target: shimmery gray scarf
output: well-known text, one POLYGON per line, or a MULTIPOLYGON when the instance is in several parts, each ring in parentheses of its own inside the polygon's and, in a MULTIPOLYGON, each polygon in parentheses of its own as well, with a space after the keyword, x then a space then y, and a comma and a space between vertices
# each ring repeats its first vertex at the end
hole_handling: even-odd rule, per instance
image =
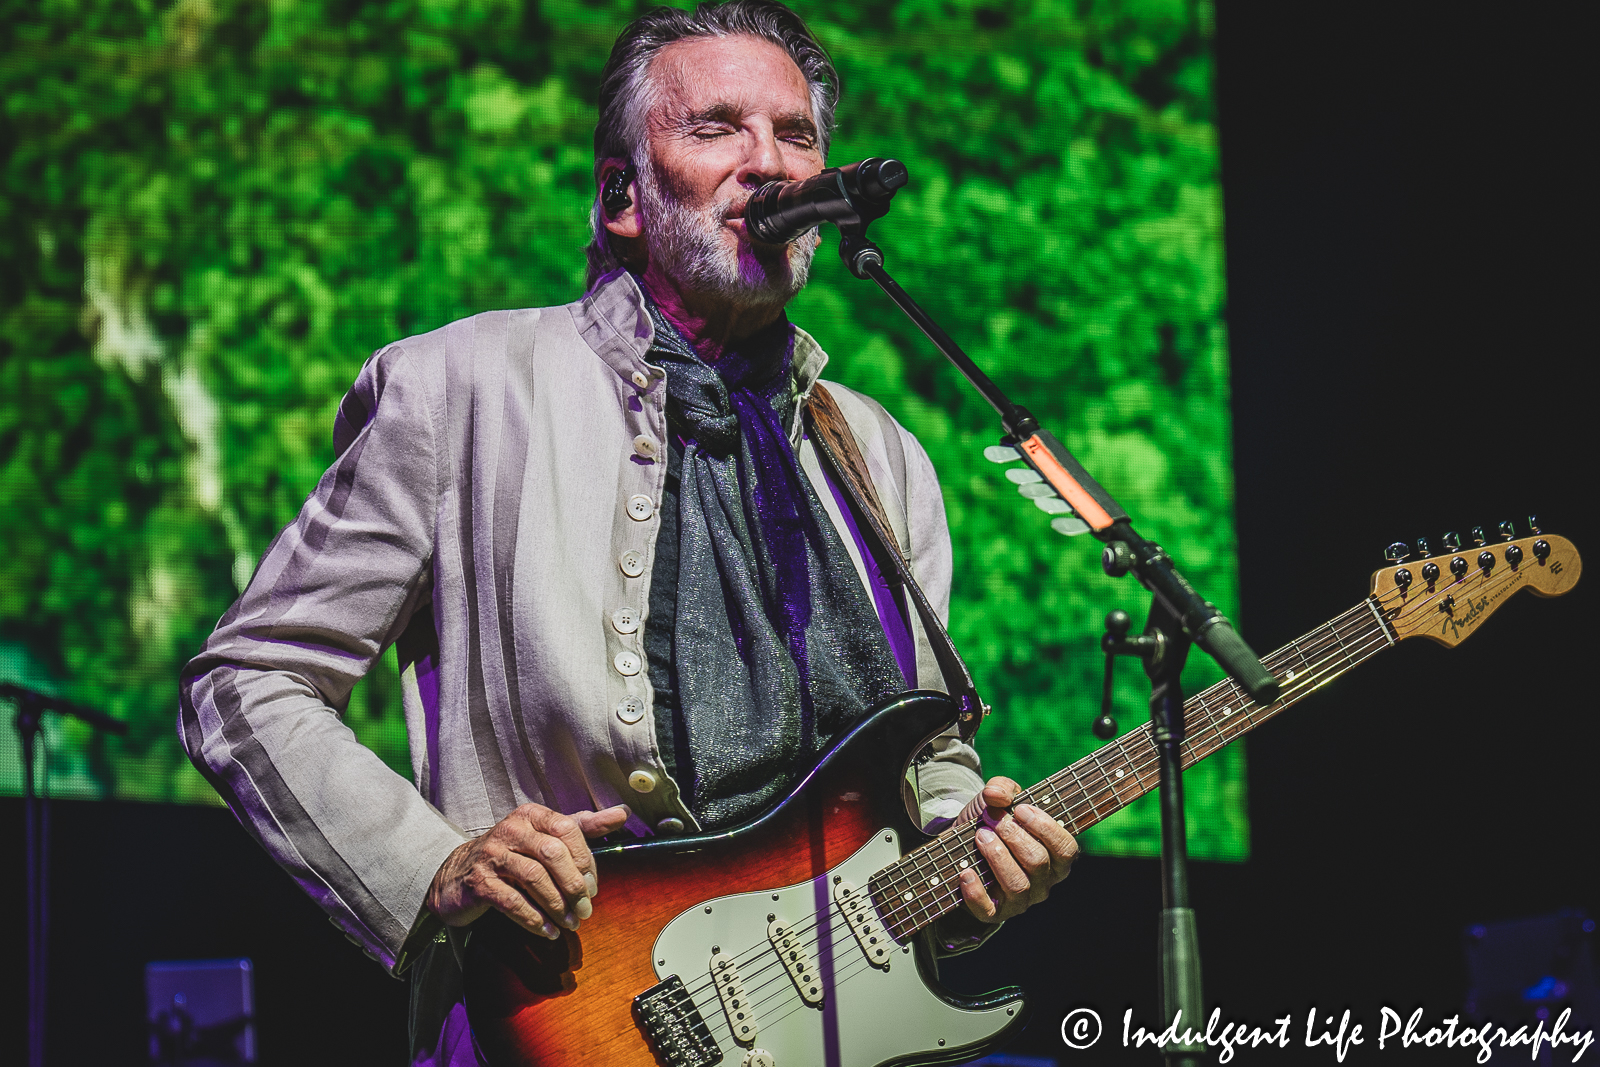
POLYGON ((679 561, 673 653, 678 701, 690 767, 677 767, 697 816, 708 827, 742 823, 785 794, 799 774, 878 699, 903 689, 905 683, 849 554, 799 465, 778 409, 793 408, 787 401, 793 346, 792 328, 782 319, 712 365, 705 363, 681 334, 651 305, 657 335, 652 356, 666 368, 670 427, 685 439, 678 496, 679 561))

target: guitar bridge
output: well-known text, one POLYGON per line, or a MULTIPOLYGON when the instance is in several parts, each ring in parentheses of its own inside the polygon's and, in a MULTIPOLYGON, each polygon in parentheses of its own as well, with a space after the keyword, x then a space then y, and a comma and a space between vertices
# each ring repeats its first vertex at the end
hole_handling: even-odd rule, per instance
POLYGON ((673 975, 633 999, 633 1011, 640 1027, 669 1067, 711 1067, 723 1061, 723 1052, 713 1037, 702 1016, 677 975, 673 975))

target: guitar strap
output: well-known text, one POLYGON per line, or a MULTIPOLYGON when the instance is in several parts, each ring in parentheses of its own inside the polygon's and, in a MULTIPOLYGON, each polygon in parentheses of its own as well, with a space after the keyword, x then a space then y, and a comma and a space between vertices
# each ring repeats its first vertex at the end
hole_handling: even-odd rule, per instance
POLYGON ((832 475, 844 489, 881 569, 886 564, 918 613, 950 696, 955 700, 959 710, 958 727, 963 740, 970 740, 990 709, 978 695, 972 676, 914 576, 880 501, 855 435, 828 390, 820 382, 813 384, 804 414, 809 435, 832 475))

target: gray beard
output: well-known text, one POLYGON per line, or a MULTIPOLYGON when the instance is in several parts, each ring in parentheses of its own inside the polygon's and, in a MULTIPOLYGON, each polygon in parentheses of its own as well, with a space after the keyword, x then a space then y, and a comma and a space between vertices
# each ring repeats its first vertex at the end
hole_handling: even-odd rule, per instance
POLYGON ((784 254, 767 245, 768 257, 759 259, 747 243, 731 249, 722 244, 723 225, 738 200, 717 200, 700 209, 689 208, 661 183, 647 159, 637 178, 645 229, 644 237, 650 260, 685 290, 721 298, 741 307, 784 306, 805 286, 820 237, 814 230, 790 243, 784 254))

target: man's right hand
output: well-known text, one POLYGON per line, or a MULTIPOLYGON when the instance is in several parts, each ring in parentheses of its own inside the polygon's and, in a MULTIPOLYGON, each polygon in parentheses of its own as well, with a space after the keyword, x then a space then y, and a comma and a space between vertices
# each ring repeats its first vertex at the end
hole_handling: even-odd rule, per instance
POLYGON ((598 893, 596 867, 585 838, 601 837, 621 828, 629 816, 628 808, 619 805, 599 812, 584 811, 568 816, 531 802, 518 808, 483 835, 460 846, 449 855, 436 874, 427 897, 427 906, 449 926, 465 926, 493 906, 532 933, 552 939, 560 936, 558 925, 575 931, 593 912, 592 900, 598 893))

